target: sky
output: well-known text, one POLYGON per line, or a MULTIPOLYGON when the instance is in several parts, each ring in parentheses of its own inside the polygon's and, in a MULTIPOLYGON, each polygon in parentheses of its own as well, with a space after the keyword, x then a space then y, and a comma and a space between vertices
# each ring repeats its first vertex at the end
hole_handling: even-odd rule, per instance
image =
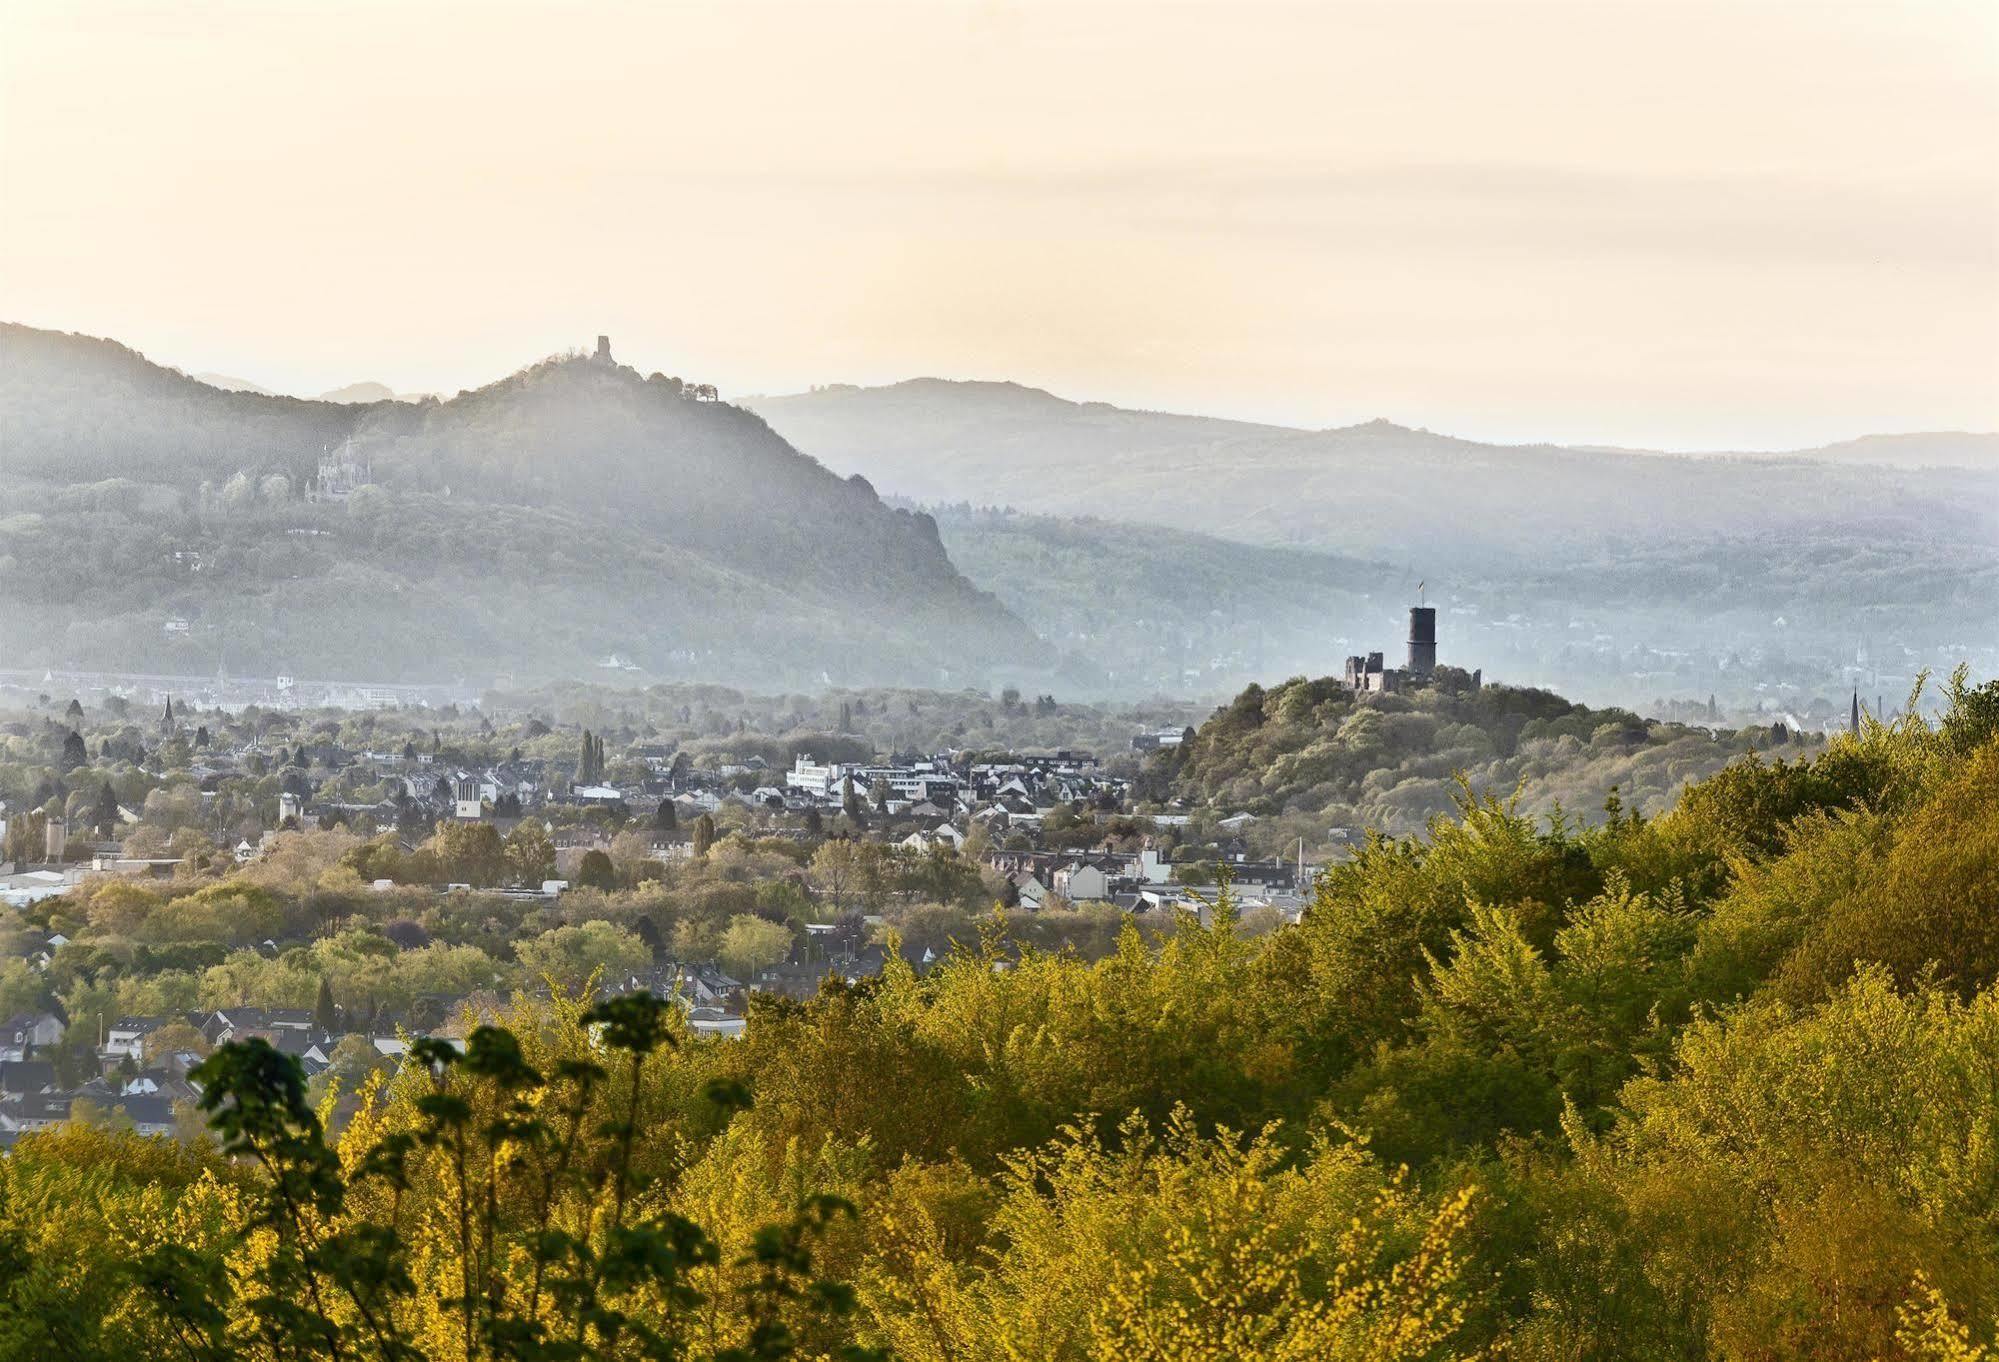
POLYGON ((1999 7, 1984 0, 1673 0, 1138 3, 611 3, 0 0, 0 319, 118 338, 161 362, 309 394, 363 379, 447 395, 608 332, 620 359, 743 395, 925 375, 1017 380, 1076 397, 1321 427, 1382 417, 1462 435, 1681 448, 1795 448, 1877 431, 1999 428, 1999 7))

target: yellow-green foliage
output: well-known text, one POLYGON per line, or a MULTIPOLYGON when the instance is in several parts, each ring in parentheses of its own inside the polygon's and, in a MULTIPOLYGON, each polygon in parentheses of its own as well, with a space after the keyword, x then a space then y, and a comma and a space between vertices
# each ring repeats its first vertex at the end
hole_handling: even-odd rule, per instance
MULTIPOLYGON (((1999 692, 1957 689, 1945 724, 1875 726, 1807 761, 1750 764, 1704 783, 1655 819, 1621 809, 1589 829, 1470 795, 1416 841, 1377 841, 1322 880, 1304 922, 1259 936, 1240 931, 1227 899, 1152 943, 1128 927, 1100 960, 1010 941, 1003 915, 923 978, 894 955, 882 977, 798 1002, 759 996, 740 1042, 687 1037, 636 1065, 611 1061, 583 1000, 525 996, 498 1018, 541 1075, 596 1061, 607 1071, 587 1120, 567 1117, 562 1081, 507 1090, 460 1066, 441 1080, 412 1065, 358 1103, 328 1096, 351 1189, 326 1230, 392 1229, 412 1280, 392 1309, 425 1356, 466 1356, 466 1284, 531 1299, 538 1215, 584 1244, 610 1244, 613 1222, 701 1226, 712 1251, 616 1298, 696 1357, 766 1356, 776 1327, 795 1357, 884 1348, 926 1362, 1045 1359, 1401 1358, 1887 1360, 1986 1358, 1999 1302, 1999 692), (577 1179, 540 1181, 551 1146, 508 1134, 512 1120, 573 1132, 577 1179), (363 1175, 371 1149, 412 1135, 403 1184, 363 1175), (438 1134, 439 1094, 467 1105, 463 1135, 438 1134), (466 1217, 493 1226, 492 1249, 467 1250, 466 1217), (771 1264, 809 1246, 810 1273, 771 1264)), ((0 1169, 0 1356, 184 1358, 146 1271, 172 1242, 217 1254, 231 1283, 262 1281, 287 1262, 283 1237, 246 1219, 271 1185, 256 1164, 97 1130, 26 1137, 0 1169)), ((368 936, 331 933, 295 960, 228 955, 204 976, 284 993, 324 973, 352 987, 374 975, 368 936)), ((563 977, 627 958, 622 927, 528 932, 521 960, 563 977)), ((146 905, 100 889, 84 910, 137 936, 146 905)), ((220 1355, 264 1358, 237 1296, 220 1355)), ((591 1325, 583 1355, 640 1355, 591 1325)), ((176 911, 233 913, 219 894, 176 911)))
POLYGON ((1461 1250, 1471 1192, 1429 1202, 1357 1147, 1317 1142, 1297 1161, 1269 1136, 1201 1135, 1188 1111, 1179 1108, 1157 1132, 1138 1116, 1123 1123, 1113 1142, 1073 1129, 1041 1149, 1006 1159, 988 1215, 989 1248, 968 1263, 954 1256, 947 1216, 935 1206, 933 1180, 914 1168, 893 1179, 874 1219, 867 1298, 873 1325, 900 1356, 930 1362, 966 1357, 1057 1362, 1218 1362, 1229 1358, 1393 1360, 1461 1356, 1451 1345, 1465 1317, 1468 1293, 1461 1250))

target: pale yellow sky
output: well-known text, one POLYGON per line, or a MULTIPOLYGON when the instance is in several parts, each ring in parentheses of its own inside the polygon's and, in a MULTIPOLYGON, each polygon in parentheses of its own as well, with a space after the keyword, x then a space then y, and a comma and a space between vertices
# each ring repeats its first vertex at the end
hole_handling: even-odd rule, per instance
POLYGON ((744 393, 925 375, 1019 379, 1077 397, 1318 425, 1385 417, 1465 434, 1689 447, 1782 447, 1880 430, 1999 427, 1999 4, 1914 0, 1260 3, 593 4, 0 0, 0 318, 118 337, 161 361, 309 393, 367 378, 408 390, 457 390, 609 331, 622 359, 744 393))

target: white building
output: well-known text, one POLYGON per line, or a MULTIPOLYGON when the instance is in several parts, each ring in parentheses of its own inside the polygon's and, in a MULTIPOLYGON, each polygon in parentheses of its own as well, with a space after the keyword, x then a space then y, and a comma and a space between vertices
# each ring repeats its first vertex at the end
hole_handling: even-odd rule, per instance
POLYGON ((786 787, 824 798, 831 795, 841 784, 843 768, 836 764, 821 764, 801 753, 786 776, 786 787))

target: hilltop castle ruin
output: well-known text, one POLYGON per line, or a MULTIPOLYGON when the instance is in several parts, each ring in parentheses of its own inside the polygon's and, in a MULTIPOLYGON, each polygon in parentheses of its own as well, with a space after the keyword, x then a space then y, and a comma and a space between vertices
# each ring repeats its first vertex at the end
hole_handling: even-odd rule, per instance
MULTIPOLYGON (((1382 652, 1348 656, 1342 678, 1347 687, 1357 693, 1386 694, 1429 684, 1437 671, 1436 608, 1420 604, 1410 608, 1406 660, 1403 668, 1386 668, 1382 652)), ((1471 684, 1474 690, 1482 685, 1482 669, 1471 672, 1471 684)))

